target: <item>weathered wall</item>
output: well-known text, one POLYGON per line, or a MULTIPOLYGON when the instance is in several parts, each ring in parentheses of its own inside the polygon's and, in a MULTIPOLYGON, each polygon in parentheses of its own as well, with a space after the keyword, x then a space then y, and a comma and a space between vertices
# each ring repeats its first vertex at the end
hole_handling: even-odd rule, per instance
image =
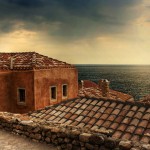
POLYGON ((9 71, 1 71, 0 76, 0 111, 9 111, 10 109, 10 105, 11 107, 10 102, 11 102, 10 99, 11 98, 10 93, 10 89, 11 83, 10 85, 11 79, 11 72, 9 71))
POLYGON ((12 71, 11 78, 11 91, 10 96, 11 94, 11 112, 16 113, 24 113, 34 110, 34 78, 33 78, 34 76, 33 71, 12 71), (18 88, 25 88, 26 92, 26 104, 24 105, 18 103, 18 91, 17 93, 18 88))
POLYGON ((52 68, 47 70, 23 71, 9 71, 1 72, 0 75, 0 84, 1 82, 0 91, 0 111, 6 111, 16 113, 25 113, 30 111, 35 110, 63 101, 77 97, 78 91, 78 74, 76 69, 74 68, 52 68), (18 103, 18 88, 25 88, 26 92, 26 104, 22 105, 18 103), (54 86, 52 85, 57 86, 57 100, 50 101, 50 86, 54 86), (68 95, 65 99, 63 98, 62 97, 62 85, 67 83, 68 87, 68 95))
POLYGON ((27 117, 19 115, 10 114, 4 113, 0 113, 0 128, 3 129, 7 130, 16 134, 31 138, 32 140, 42 142, 46 142, 47 144, 51 143, 56 145, 57 146, 59 150, 63 149, 66 150, 149 150, 150 148, 150 144, 141 143, 132 141, 115 139, 111 137, 110 136, 108 131, 106 130, 102 130, 104 131, 86 129, 77 127, 69 126, 61 124, 55 124, 51 122, 47 122, 47 124, 42 124, 42 122, 38 122, 31 120, 27 117))
POLYGON ((74 68, 52 68, 48 70, 36 70, 34 73, 35 96, 36 104, 35 103, 36 109, 39 109, 45 107, 45 106, 55 104, 59 102, 63 101, 67 99, 71 99, 77 97, 78 91, 78 73, 76 69, 74 68), (57 86, 57 100, 51 101, 50 100, 50 86, 57 86), (62 84, 67 84, 68 86, 68 95, 66 99, 62 99, 62 84))

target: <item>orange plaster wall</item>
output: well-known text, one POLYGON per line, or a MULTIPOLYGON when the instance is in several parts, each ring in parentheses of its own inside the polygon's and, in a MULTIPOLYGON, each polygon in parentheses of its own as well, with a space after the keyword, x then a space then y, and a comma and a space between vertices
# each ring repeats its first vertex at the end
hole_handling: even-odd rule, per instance
POLYGON ((20 112, 18 113, 23 113, 28 112, 34 110, 34 79, 34 75, 33 71, 13 71, 11 77, 11 103, 12 107, 11 112, 17 113, 20 112), (18 88, 25 88, 26 92, 26 103, 27 104, 23 105, 18 104, 18 88))
POLYGON ((0 111, 9 111, 11 106, 10 103, 11 102, 10 97, 11 99, 10 95, 10 91, 11 93, 10 88, 11 76, 11 72, 9 71, 2 71, 0 74, 0 111))
POLYGON ((35 108, 38 109, 43 108, 43 107, 58 103, 67 99, 69 99, 76 98, 78 93, 78 73, 76 69, 74 68, 52 68, 48 70, 38 70, 34 72, 34 76, 35 94, 35 100, 36 100, 35 104, 35 108), (50 101, 50 86, 57 86, 57 101, 50 101), (68 95, 66 99, 62 99, 62 86, 63 84, 67 84, 68 86, 68 95))

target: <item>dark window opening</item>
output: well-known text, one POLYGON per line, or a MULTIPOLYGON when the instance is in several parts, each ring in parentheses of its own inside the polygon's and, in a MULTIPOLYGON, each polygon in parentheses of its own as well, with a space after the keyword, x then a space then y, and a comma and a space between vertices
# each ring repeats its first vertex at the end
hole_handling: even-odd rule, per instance
POLYGON ((67 85, 63 85, 63 97, 67 97, 67 85))
POLYGON ((19 102, 25 102, 25 89, 18 89, 19 98, 19 102))
POLYGON ((56 87, 51 87, 51 99, 56 99, 56 87))

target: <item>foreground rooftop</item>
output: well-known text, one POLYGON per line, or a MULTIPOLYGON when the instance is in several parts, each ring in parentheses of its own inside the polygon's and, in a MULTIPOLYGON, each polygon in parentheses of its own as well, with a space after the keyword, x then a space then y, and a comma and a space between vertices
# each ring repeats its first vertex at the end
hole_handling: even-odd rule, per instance
POLYGON ((93 98, 95 99, 85 98, 77 98, 79 99, 69 100, 67 101, 57 105, 51 106, 41 110, 33 112, 29 114, 32 119, 37 122, 42 120, 44 122, 50 121, 51 122, 56 122, 69 125, 76 126, 83 128, 86 127, 86 128, 95 129, 109 130, 112 136, 113 137, 117 139, 125 139, 134 141, 138 141, 146 143, 150 143, 150 106, 149 104, 145 105, 141 103, 135 102, 120 101, 105 99, 99 99, 93 98))

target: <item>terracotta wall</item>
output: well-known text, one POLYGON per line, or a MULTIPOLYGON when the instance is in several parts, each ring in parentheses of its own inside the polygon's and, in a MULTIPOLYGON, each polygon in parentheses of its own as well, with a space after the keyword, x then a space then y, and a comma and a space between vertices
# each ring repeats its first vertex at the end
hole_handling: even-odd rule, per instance
POLYGON ((13 71, 11 77, 11 91, 10 96, 11 94, 11 112, 17 113, 20 112, 18 113, 23 113, 28 112, 34 110, 34 79, 34 75, 33 71, 13 71), (25 88, 26 92, 26 102, 25 106, 24 104, 19 104, 18 101, 18 88, 25 88))
POLYGON ((34 80, 35 86, 35 95, 36 103, 35 105, 36 109, 39 109, 49 105, 55 104, 65 100, 68 99, 76 98, 78 93, 78 73, 76 69, 74 68, 52 68, 48 70, 39 70, 35 71, 34 76, 35 82, 34 80), (57 86, 57 100, 51 100, 50 102, 50 86, 57 86), (68 86, 68 95, 66 99, 62 99, 62 86, 63 84, 67 84, 68 86))
POLYGON ((9 71, 2 71, 0 74, 0 111, 9 111, 10 109, 10 105, 11 107, 10 102, 11 102, 10 99, 10 93, 9 95, 10 91, 10 87, 11 77, 11 72, 9 71))
POLYGON ((6 111, 16 113, 25 113, 30 111, 39 109, 44 107, 47 106, 58 103, 67 99, 69 99, 76 98, 78 93, 78 74, 76 69, 72 68, 63 68, 59 69, 57 68, 53 68, 48 70, 26 71, 11 71, 1 72, 0 75, 0 84, 1 82, 0 91, 0 111, 6 111), (26 92, 26 104, 22 104, 22 105, 18 103, 18 88, 25 88, 26 92), (57 100, 50 101, 50 86, 57 86, 57 100), (68 95, 66 98, 62 98, 62 85, 67 83, 68 87, 68 95))

